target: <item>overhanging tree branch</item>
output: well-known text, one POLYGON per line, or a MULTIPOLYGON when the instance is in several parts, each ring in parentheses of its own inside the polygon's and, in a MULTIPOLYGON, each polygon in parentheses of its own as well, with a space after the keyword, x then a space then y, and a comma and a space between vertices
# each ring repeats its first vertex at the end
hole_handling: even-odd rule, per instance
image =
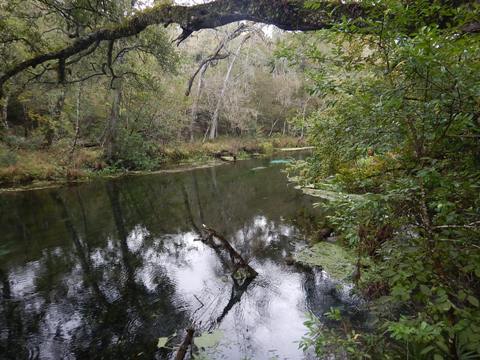
MULTIPOLYGON (((192 32, 209 28, 214 28, 234 22, 245 20, 275 25, 283 30, 300 31, 309 31, 330 28, 346 19, 359 21, 368 18, 369 13, 378 12, 378 5, 374 12, 369 6, 359 2, 320 1, 315 9, 308 9, 305 5, 308 0, 217 0, 209 3, 192 6, 160 5, 137 13, 120 24, 100 29, 77 39, 69 45, 60 50, 38 55, 13 66, 0 76, 0 97, 3 86, 11 78, 29 68, 54 60, 58 61, 62 59, 66 61, 72 56, 88 49, 97 42, 110 41, 137 35, 151 25, 162 24, 166 26, 174 23, 180 25, 184 32, 178 37, 178 42, 185 40, 192 32)), ((466 32, 480 32, 479 22, 464 27, 466 32)))

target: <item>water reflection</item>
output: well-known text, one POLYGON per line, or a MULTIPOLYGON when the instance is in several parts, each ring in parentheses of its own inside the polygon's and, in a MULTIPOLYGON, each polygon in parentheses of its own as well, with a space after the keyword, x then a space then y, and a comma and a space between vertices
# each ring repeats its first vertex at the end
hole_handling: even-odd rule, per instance
POLYGON ((0 352, 6 359, 35 358, 44 359, 139 358, 171 358, 171 351, 156 349, 158 338, 182 333, 193 321, 203 331, 220 329, 224 335, 218 347, 210 351, 210 358, 241 359, 304 358, 296 342, 306 333, 303 324, 305 311, 311 310, 319 314, 341 301, 321 272, 304 272, 284 265, 284 258, 308 237, 308 224, 322 217, 312 209, 310 200, 288 186, 278 167, 272 166, 257 172, 249 169, 268 165, 266 159, 176 174, 124 178, 120 180, 94 183, 70 188, 3 195, 0 199, 2 237, 0 244, 0 352), (248 259, 260 275, 251 283, 238 284, 231 280, 229 267, 216 250, 197 240, 200 224, 207 224, 225 235, 244 258, 248 259))

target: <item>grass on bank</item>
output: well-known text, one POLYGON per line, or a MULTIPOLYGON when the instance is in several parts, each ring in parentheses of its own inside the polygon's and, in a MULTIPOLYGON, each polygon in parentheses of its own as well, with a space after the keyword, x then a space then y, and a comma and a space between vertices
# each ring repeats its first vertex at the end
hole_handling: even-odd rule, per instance
POLYGON ((103 148, 97 147, 89 148, 79 147, 71 154, 71 145, 64 143, 58 143, 47 149, 39 147, 35 148, 24 146, 10 146, 0 142, 0 188, 15 187, 55 182, 70 182, 86 180, 92 177, 116 175, 131 171, 155 171, 179 164, 201 164, 212 160, 220 151, 226 151, 236 154, 238 159, 248 158, 255 154, 269 155, 277 149, 304 146, 304 142, 298 138, 288 137, 278 137, 257 139, 253 138, 232 138, 224 137, 211 142, 178 143, 160 146, 145 152, 134 149, 127 153, 114 164, 106 165, 103 148))

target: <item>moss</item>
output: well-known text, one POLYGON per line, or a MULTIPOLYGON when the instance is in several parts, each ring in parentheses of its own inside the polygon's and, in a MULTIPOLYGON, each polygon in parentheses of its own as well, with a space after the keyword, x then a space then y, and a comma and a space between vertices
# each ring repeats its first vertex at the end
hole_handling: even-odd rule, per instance
POLYGON ((351 276, 355 269, 355 257, 346 249, 339 245, 327 242, 321 242, 305 249, 294 255, 294 258, 296 262, 304 265, 320 267, 333 278, 337 280, 345 280, 350 276, 351 276))

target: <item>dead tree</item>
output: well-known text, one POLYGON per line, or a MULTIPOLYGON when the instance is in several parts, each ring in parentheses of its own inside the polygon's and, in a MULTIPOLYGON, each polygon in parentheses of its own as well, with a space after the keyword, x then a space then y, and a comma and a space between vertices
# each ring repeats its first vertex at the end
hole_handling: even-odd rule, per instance
POLYGON ((230 260, 233 266, 233 270, 232 274, 234 277, 238 270, 242 269, 245 270, 247 278, 255 278, 258 274, 244 259, 232 246, 225 237, 214 230, 203 225, 203 229, 204 229, 207 235, 203 237, 203 241, 211 245, 215 246, 215 239, 219 240, 222 247, 226 250, 229 255, 230 260))
POLYGON ((233 68, 237 58, 245 42, 252 36, 248 33, 242 40, 236 51, 232 57, 226 73, 221 91, 217 100, 217 104, 212 118, 209 137, 212 140, 216 138, 218 130, 218 124, 219 114, 228 85, 233 68))

